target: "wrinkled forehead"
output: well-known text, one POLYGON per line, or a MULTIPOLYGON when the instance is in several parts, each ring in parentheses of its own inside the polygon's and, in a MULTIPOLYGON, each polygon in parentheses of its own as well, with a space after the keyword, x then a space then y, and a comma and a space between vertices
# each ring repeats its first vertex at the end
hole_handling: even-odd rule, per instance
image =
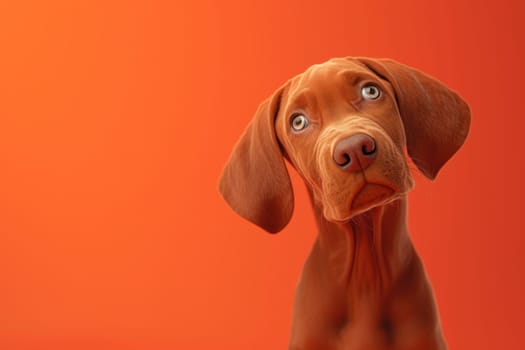
POLYGON ((291 79, 289 87, 288 96, 293 97, 299 93, 306 87, 311 90, 316 91, 325 91, 337 88, 337 85, 346 84, 352 85, 356 80, 366 78, 373 78, 377 76, 360 62, 350 58, 335 58, 323 63, 314 65, 310 67, 304 72, 291 79))
POLYGON ((395 101, 395 94, 389 82, 385 80, 358 60, 351 58, 336 58, 323 63, 312 66, 302 73, 289 80, 281 102, 281 115, 292 115, 296 110, 315 112, 325 111, 337 114, 350 105, 349 101, 357 101, 360 97, 359 87, 366 83, 373 83, 395 101))

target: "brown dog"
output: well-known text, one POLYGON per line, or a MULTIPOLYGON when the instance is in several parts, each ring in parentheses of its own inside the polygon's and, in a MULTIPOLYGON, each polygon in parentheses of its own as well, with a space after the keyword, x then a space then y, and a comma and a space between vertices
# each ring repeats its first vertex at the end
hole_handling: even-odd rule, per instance
POLYGON ((291 184, 284 162, 284 157, 291 163, 305 181, 317 221, 318 237, 306 262, 296 291, 290 349, 337 349, 362 350, 385 349, 422 350, 445 349, 433 294, 422 264, 409 238, 407 227, 407 193, 413 186, 405 153, 405 147, 416 166, 430 179, 434 179, 441 167, 459 148, 465 140, 470 124, 470 110, 461 98, 438 81, 416 70, 390 60, 362 58, 338 58, 312 67, 287 82, 260 106, 254 118, 235 147, 220 179, 220 191, 230 206, 241 216, 270 232, 278 232, 289 222, 294 206, 291 184))

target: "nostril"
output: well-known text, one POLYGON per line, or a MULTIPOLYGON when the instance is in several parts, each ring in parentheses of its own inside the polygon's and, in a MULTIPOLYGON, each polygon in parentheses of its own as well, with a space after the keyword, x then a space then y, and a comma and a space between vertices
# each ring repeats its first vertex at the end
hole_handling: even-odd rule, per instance
POLYGON ((371 138, 365 142, 362 147, 362 153, 367 156, 373 155, 376 151, 376 146, 374 141, 371 138))
POLYGON ((344 153, 339 155, 338 159, 336 159, 336 163, 340 166, 343 167, 351 163, 351 156, 346 153, 344 153))

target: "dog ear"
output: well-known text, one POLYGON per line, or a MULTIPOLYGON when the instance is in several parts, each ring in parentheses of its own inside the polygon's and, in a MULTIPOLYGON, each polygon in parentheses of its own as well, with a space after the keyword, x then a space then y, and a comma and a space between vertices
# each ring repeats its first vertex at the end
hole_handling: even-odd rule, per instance
POLYGON ((394 88, 398 106, 405 129, 408 153, 421 172, 430 179, 434 179, 441 168, 462 145, 468 133, 470 125, 470 110, 465 101, 457 94, 435 79, 417 70, 392 60, 382 59, 359 58, 357 59, 382 78, 388 81, 394 88))
POLYGON ((284 86, 260 105, 254 117, 235 146, 219 180, 219 191, 231 208, 241 216, 271 233, 279 232, 286 226, 292 216, 294 200, 291 182, 277 138, 275 130, 275 120, 279 111, 284 86))

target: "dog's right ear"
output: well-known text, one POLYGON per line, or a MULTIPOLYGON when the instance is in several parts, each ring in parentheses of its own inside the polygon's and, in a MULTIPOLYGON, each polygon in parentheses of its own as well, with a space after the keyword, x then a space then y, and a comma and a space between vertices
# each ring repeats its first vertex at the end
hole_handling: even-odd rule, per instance
POLYGON ((268 99, 260 105, 254 117, 235 146, 229 160, 224 168, 219 181, 219 191, 231 208, 241 216, 269 232, 274 233, 281 231, 288 223, 293 212, 294 200, 291 182, 277 138, 275 130, 275 121, 279 111, 284 87, 281 87, 268 99))

